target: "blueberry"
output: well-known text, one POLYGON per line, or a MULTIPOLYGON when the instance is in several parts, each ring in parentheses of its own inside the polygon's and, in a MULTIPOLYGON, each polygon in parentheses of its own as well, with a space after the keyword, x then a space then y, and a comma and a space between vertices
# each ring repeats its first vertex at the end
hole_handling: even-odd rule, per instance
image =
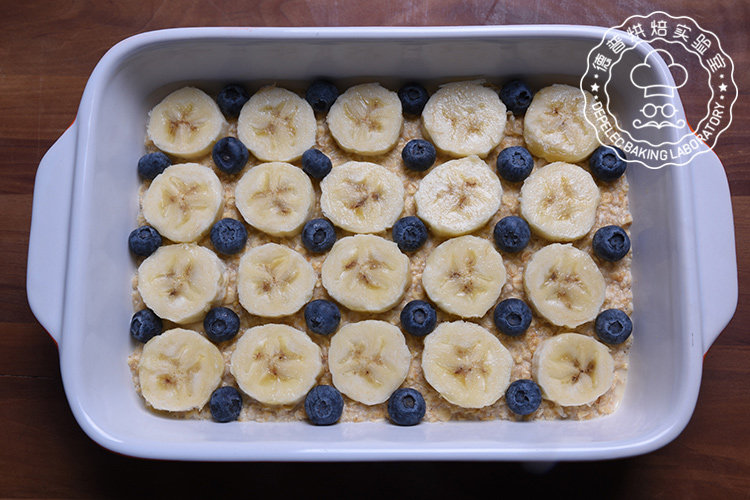
POLYGON ((609 309, 600 313, 595 320, 595 331, 600 340, 608 344, 620 344, 626 341, 631 334, 633 326, 631 320, 626 313, 618 309, 609 309))
POLYGON ((608 225, 597 230, 593 238, 593 249, 596 255, 607 261, 614 262, 623 258, 628 252, 630 248, 630 239, 624 229, 619 226, 613 225, 608 225))
POLYGON ((225 342, 234 338, 239 330, 240 324, 240 320, 237 314, 231 309, 224 307, 213 307, 206 315, 203 322, 205 332, 208 338, 215 343, 225 342))
POLYGON ((242 397, 238 390, 230 386, 224 386, 217 389, 212 393, 209 404, 211 414, 214 421, 223 423, 233 421, 238 418, 242 408, 242 397))
POLYGON ((424 171, 428 169, 435 163, 436 157, 436 149, 430 142, 420 139, 409 140, 402 150, 402 158, 405 166, 411 170, 418 171, 424 171))
POLYGON ((507 216, 500 220, 495 226, 493 233, 494 240, 499 249, 505 252, 512 253, 516 253, 522 250, 528 245, 531 234, 530 228, 527 222, 519 216, 507 216))
POLYGON ((238 117, 243 106, 250 98, 249 94, 245 88, 236 84, 231 84, 224 87, 219 93, 217 97, 217 104, 225 116, 232 118, 238 117))
POLYGON ((519 379, 510 384, 506 391, 505 396, 506 402, 510 410, 516 414, 524 416, 532 413, 538 409, 541 403, 542 397, 540 388, 533 380, 525 379, 519 379))
POLYGON ((505 180, 511 182, 520 182, 527 178, 533 169, 534 164, 532 155, 527 149, 521 146, 512 146, 502 150, 498 156, 496 163, 497 172, 505 180))
POLYGON ((242 170, 249 158, 249 152, 243 143, 236 138, 232 137, 224 137, 215 144, 212 151, 212 158, 216 166, 222 171, 228 174, 235 174, 242 170))
POLYGON ((338 96, 338 90, 335 85, 328 81, 324 80, 317 80, 310 85, 306 91, 305 97, 308 102, 315 112, 322 113, 326 113, 334 103, 338 96))
POLYGON ((406 304, 402 310, 400 316, 401 325, 404 330, 409 333, 416 336, 424 336, 432 332, 435 328, 437 321, 436 311, 428 302, 421 300, 414 300, 406 304))
POLYGON ((239 221, 231 218, 225 218, 216 222, 212 227, 210 233, 210 239, 215 249, 222 254, 229 255, 235 254, 243 250, 246 244, 248 237, 247 231, 243 224, 239 221))
POLYGON ((412 426, 417 424, 421 421, 425 414, 426 406, 423 396, 417 390, 410 388, 399 388, 389 398, 387 407, 390 420, 393 424, 404 426, 412 426))
POLYGON ((598 179, 605 182, 610 182, 615 180, 622 176, 626 169, 627 165, 625 153, 619 147, 611 146, 600 146, 593 152, 589 160, 589 165, 591 173, 598 179))
POLYGON ((152 180, 158 175, 162 173, 165 169, 171 165, 171 161, 167 155, 161 152, 153 152, 143 155, 139 160, 137 169, 140 176, 145 179, 152 180))
POLYGON ((417 116, 421 115, 422 111, 426 104, 429 98, 429 95, 425 88, 418 84, 414 83, 409 83, 400 88, 398 92, 398 96, 402 105, 403 112, 408 115, 417 116))
POLYGON ((330 385, 318 385, 308 392, 304 404, 306 413, 310 422, 315 425, 330 425, 336 423, 340 418, 343 411, 344 401, 339 391, 330 385))
POLYGON ((309 302, 305 307, 304 312, 304 316, 307 327, 312 332, 323 335, 328 335, 336 331, 339 325, 341 318, 340 312, 336 304, 328 300, 320 299, 309 302))
POLYGON ((315 253, 322 253, 327 251, 332 247, 336 240, 336 234, 333 226, 327 219, 313 219, 305 223, 302 233, 302 243, 308 251, 315 253))
POLYGON ((312 148, 304 152, 302 158, 302 165, 303 171, 313 178, 319 180, 323 179, 332 170, 332 163, 329 157, 317 149, 312 148))
POLYGON ((130 325, 130 330, 131 336, 140 342, 146 343, 155 336, 161 334, 163 329, 162 320, 150 309, 143 309, 133 314, 130 325))
POLYGON ((392 229, 392 237, 402 252, 412 252, 417 250, 424 244, 427 239, 428 235, 427 229, 423 222, 416 216, 408 216, 397 220, 392 229))
POLYGON ((148 225, 144 225, 137 228, 130 233, 128 239, 128 245, 131 252, 138 256, 147 257, 157 250, 162 243, 162 238, 156 229, 148 225))
POLYGON ((521 115, 525 113, 532 100, 533 94, 528 84, 520 80, 512 80, 501 87, 500 98, 510 111, 517 115, 521 115))
POLYGON ((499 331, 509 336, 518 336, 524 333, 528 328, 532 319, 532 313, 530 308, 523 300, 516 298, 510 298, 500 302, 495 308, 493 318, 495 324, 499 331))

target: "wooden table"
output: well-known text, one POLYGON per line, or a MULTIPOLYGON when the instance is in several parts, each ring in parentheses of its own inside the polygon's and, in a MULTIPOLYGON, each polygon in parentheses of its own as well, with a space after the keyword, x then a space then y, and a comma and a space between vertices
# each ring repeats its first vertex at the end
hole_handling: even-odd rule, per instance
MULTIPOLYGON (((151 462, 119 456, 101 449, 84 435, 72 417, 63 392, 56 348, 31 313, 26 300, 25 281, 28 238, 35 170, 41 157, 73 120, 85 84, 98 59, 116 42, 136 33, 160 28, 203 25, 291 26, 563 23, 614 26, 633 13, 646 14, 654 9, 651 1, 627 0, 616 2, 586 2, 563 0, 547 3, 524 0, 494 3, 453 0, 355 1, 320 0, 247 3, 238 1, 181 2, 148 0, 110 2, 5 0, 0 7, 0 205, 3 215, 0 226, 0 497, 133 497, 137 495, 210 495, 225 489, 253 497, 261 493, 335 494, 350 491, 366 496, 412 491, 426 495, 475 496, 492 487, 501 495, 515 490, 533 492, 545 490, 605 498, 750 498, 750 343, 747 335, 750 310, 746 305, 750 278, 750 206, 749 128, 750 50, 746 24, 750 22, 750 4, 743 0, 712 2, 686 0, 659 6, 674 15, 692 15, 702 27, 715 31, 735 63, 740 94, 733 125, 715 148, 728 173, 735 215, 740 285, 738 313, 705 357, 703 381, 697 407, 687 429, 670 445, 646 456, 599 463, 562 463, 543 475, 517 464, 476 463, 348 464, 214 464, 151 462)), ((682 94, 688 113, 700 113, 704 105, 698 97, 682 94)))

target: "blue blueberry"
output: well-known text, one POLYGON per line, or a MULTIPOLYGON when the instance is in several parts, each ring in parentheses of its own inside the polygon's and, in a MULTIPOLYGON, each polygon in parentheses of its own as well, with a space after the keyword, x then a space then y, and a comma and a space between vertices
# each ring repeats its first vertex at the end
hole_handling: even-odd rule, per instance
POLYGON ((249 237, 246 229, 240 221, 230 218, 225 218, 216 222, 212 227, 210 233, 210 239, 215 249, 219 252, 226 255, 233 255, 243 250, 249 237))
POLYGON ((160 247, 162 243, 162 238, 156 229, 148 225, 144 225, 137 228, 130 233, 128 239, 128 244, 130 251, 136 255, 143 257, 146 257, 150 255, 160 247))
POLYGON ((222 423, 237 420, 242 410, 242 397, 238 390, 230 386, 224 386, 217 389, 212 393, 209 404, 211 414, 214 421, 222 423))
POLYGON ((520 217, 516 216, 507 216, 500 220, 495 226, 493 232, 493 236, 496 244, 499 249, 505 252, 512 253, 516 253, 521 251, 528 245, 531 235, 530 227, 526 221, 520 217))
POLYGON ((305 97, 308 102, 314 111, 320 113, 326 113, 334 103, 338 96, 338 90, 335 85, 328 81, 324 80, 317 80, 310 85, 306 91, 305 97))
POLYGON ((496 167, 499 175, 508 182, 521 182, 529 176, 534 166, 533 158, 530 152, 525 148, 521 146, 512 146, 502 150, 498 156, 496 163, 496 167))
POLYGON ((312 388, 305 398, 304 406, 307 416, 310 422, 315 425, 330 425, 336 423, 340 418, 343 411, 344 401, 339 391, 330 385, 319 385, 312 388))
POLYGON ((172 164, 171 161, 167 155, 161 152, 152 152, 144 155, 139 159, 137 169, 140 176, 145 179, 149 180, 153 180, 156 176, 160 174, 168 167, 172 164))
POLYGON ((595 254, 606 261, 614 262, 620 260, 627 254, 630 249, 630 239, 624 229, 619 226, 613 225, 609 225, 598 229, 594 235, 592 243, 595 254))
POLYGON ((323 179, 332 170, 332 163, 329 157, 317 149, 311 148, 304 152, 302 158, 302 165, 303 171, 313 178, 319 180, 323 179))
POLYGON ((407 332, 415 336, 425 336, 432 332, 436 327, 437 319, 436 311, 428 302, 421 300, 414 300, 406 304, 402 310, 400 315, 401 327, 407 332))
POLYGON ((429 98, 429 95, 426 89, 420 85, 415 83, 409 83, 400 88, 398 92, 398 96, 401 102, 403 111, 405 114, 413 116, 420 116, 429 98))
POLYGON ((224 307, 213 307, 206 315, 203 322, 205 332, 208 338, 215 343, 221 343, 233 339, 238 332, 240 325, 240 320, 238 315, 231 309, 224 307))
POLYGON ((416 171, 424 171, 428 169, 435 163, 436 157, 436 148, 429 142, 422 139, 414 139, 407 143, 402 150, 402 157, 404 164, 408 169, 416 171))
POLYGON ((394 225, 392 229, 392 237, 402 252, 412 252, 417 250, 426 242, 428 235, 427 229, 423 222, 416 216, 408 216, 398 220, 394 225))
POLYGON ((539 408, 542 398, 540 387, 532 380, 526 379, 519 379, 510 384, 506 391, 505 396, 506 402, 509 408, 513 413, 523 416, 531 414, 539 408))
POLYGON ((143 309, 133 314, 130 325, 130 332, 131 336, 140 342, 146 343, 153 337, 162 333, 163 326, 162 321, 151 309, 143 309))
POLYGON ((250 96, 247 90, 242 86, 235 84, 231 84, 224 87, 219 93, 217 97, 217 104, 224 115, 230 118, 234 118, 238 117, 243 106, 249 100, 250 96))
POLYGON ((224 137, 215 144, 212 151, 212 158, 216 166, 222 171, 228 174, 235 174, 241 171, 249 159, 249 151, 241 141, 233 137, 224 137))
POLYGON ((523 300, 516 298, 510 298, 500 302, 495 308, 493 318, 497 329, 504 334, 510 336, 518 336, 524 333, 530 325, 532 318, 532 313, 530 308, 523 300))
POLYGON ((508 109, 516 115, 524 115, 532 100, 533 94, 528 84, 520 80, 512 80, 501 87, 500 96, 501 99, 508 109))
POLYGON ((619 147, 611 146, 600 146, 593 152, 589 160, 589 165, 591 173, 598 179, 605 182, 611 182, 622 176, 626 169, 627 165, 625 153, 619 147))
POLYGON ((623 343, 628 339, 632 332, 633 325, 631 320, 627 314, 621 310, 617 309, 609 309, 600 313, 595 320, 595 331, 600 340, 606 343, 615 345, 623 343))
POLYGON ((302 233, 302 245, 309 251, 315 253, 322 253, 328 251, 332 247, 336 240, 336 235, 334 227, 328 220, 320 218, 321 219, 313 219, 305 223, 302 233))
POLYGON ((341 318, 340 312, 336 304, 328 300, 318 299, 310 302, 305 306, 304 313, 305 321, 308 329, 314 333, 324 335, 328 335, 336 331, 339 325, 341 318))
POLYGON ((390 396, 387 407, 389 416, 392 423, 402 426, 412 426, 417 424, 423 419, 426 409, 426 405, 423 397, 419 391, 411 388, 399 388, 390 396))

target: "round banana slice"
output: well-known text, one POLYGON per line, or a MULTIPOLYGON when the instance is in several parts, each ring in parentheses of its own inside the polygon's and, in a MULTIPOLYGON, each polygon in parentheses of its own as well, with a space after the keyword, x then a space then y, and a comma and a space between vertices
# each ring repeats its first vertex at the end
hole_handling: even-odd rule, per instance
POLYGON ((526 266, 524 273, 524 286, 526 293, 537 312, 556 325, 572 328, 594 319, 597 315, 604 301, 605 295, 605 281, 595 262, 588 254, 568 244, 551 244, 534 253, 526 266))
POLYGON ((463 81, 444 85, 430 97, 422 113, 423 125, 426 133, 432 140, 437 148, 455 157, 474 155, 484 157, 499 144, 503 137, 506 124, 506 107, 495 91, 482 85, 482 81, 463 81))
POLYGON ((240 140, 260 161, 276 161, 287 162, 299 159, 305 151, 314 145, 317 131, 317 123, 312 109, 307 101, 288 90, 273 86, 266 86, 257 91, 244 105, 238 118, 237 131, 240 140))
POLYGON ((546 340, 537 347, 532 360, 532 375, 540 386, 544 397, 562 406, 574 406, 591 404, 610 389, 614 380, 614 361, 606 346, 591 337, 575 333, 562 333, 546 340))
POLYGON ((208 401, 213 391, 219 386, 224 370, 224 359, 217 347, 197 332, 179 328, 174 328, 154 337, 145 344, 138 365, 138 371, 141 393, 148 403, 157 410, 176 411, 185 411, 202 408, 208 401))
POLYGON ((405 380, 410 366, 411 356, 403 335, 397 327, 387 322, 375 320, 368 320, 345 325, 332 337, 328 354, 328 363, 334 385, 338 390, 352 399, 368 405, 378 404, 387 400, 390 396, 405 380))
POLYGON ((255 166, 244 174, 235 187, 235 203, 243 218, 252 226, 268 234, 276 236, 290 236, 298 233, 311 213, 315 200, 315 196, 312 184, 308 176, 299 168, 289 164, 280 162, 273 162, 255 166))
POLYGON ((500 207, 502 196, 502 186, 500 181, 483 160, 476 156, 448 161, 435 168, 421 180, 414 196, 417 207, 417 215, 428 224, 434 233, 445 236, 454 236, 472 232, 487 223, 500 207))
POLYGON ((433 250, 427 258, 422 277, 422 283, 426 293, 443 311, 463 317, 481 317, 486 313, 499 297, 506 280, 506 270, 501 256, 487 240, 473 236, 464 236, 446 241, 433 250))
POLYGON ((586 235, 591 229, 596 219, 596 212, 600 198, 600 192, 591 175, 581 167, 563 162, 555 162, 538 169, 525 180, 521 189, 521 213, 533 230, 550 241, 573 241, 586 235))
POLYGON ((338 97, 328 112, 327 121, 331 134, 342 149, 349 152, 364 155, 377 155, 385 153, 394 147, 400 136, 403 120, 401 102, 396 93, 384 88, 377 83, 369 83, 352 87, 338 97))
POLYGON ((157 148, 167 153, 187 159, 193 159, 206 155, 227 126, 226 122, 218 106, 213 99, 202 91, 192 87, 184 87, 168 95, 150 111, 147 132, 148 136, 157 148))
POLYGON ((427 382, 449 402, 465 408, 480 408, 493 404, 502 397, 509 384, 513 362, 511 354, 493 334, 477 324, 461 321, 441 324, 425 338, 422 356, 422 368, 427 382))
POLYGON ((322 369, 322 356, 320 348, 303 332, 287 325, 275 324, 268 324, 248 329, 237 342, 231 358, 231 372, 241 389, 251 397, 266 405, 287 405, 296 403, 301 400, 314 385, 322 369))
POLYGON ((372 312, 383 312, 396 305, 401 299, 409 283, 410 278, 408 257, 400 252, 396 243, 374 235, 355 235, 338 240, 327 255, 321 269, 322 284, 330 296, 340 303, 353 311, 372 312))
POLYGON ((524 139, 530 152, 551 162, 562 161, 575 163, 589 156, 599 145, 595 129, 586 119, 586 113, 594 123, 593 98, 587 91, 587 99, 580 89, 566 85, 556 84, 542 89, 535 94, 525 114, 524 123, 524 139))
POLYGON ((195 241, 205 235, 221 213, 224 192, 221 182, 211 169, 195 163, 175 164, 167 168, 153 180, 142 199, 142 209, 144 217, 148 223, 158 230, 161 235, 175 242, 186 242, 195 241))
POLYGON ((371 233, 384 231, 395 223, 404 209, 404 188, 401 179, 395 174, 375 163, 350 161, 334 168, 321 182, 321 208, 324 215, 340 228, 357 233, 371 233))
POLYGON ((181 324, 190 323, 199 320, 210 307, 223 299, 226 291, 224 276, 225 267, 217 255, 207 248, 193 244, 177 244, 163 246, 143 261, 138 270, 137 277, 137 289, 146 305, 160 317, 181 324))
POLYGON ((266 317, 280 317, 295 313, 311 299, 316 280, 316 274, 309 262, 299 253, 285 246, 273 243, 268 243, 247 251, 240 260, 238 271, 238 295, 240 303, 250 314, 266 317))

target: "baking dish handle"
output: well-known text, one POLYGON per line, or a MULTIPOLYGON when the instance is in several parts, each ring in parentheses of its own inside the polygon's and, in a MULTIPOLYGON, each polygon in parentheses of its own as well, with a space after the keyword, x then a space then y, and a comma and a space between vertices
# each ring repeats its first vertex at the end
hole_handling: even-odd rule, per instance
POLYGON ((53 145, 43 157, 37 170, 35 180, 27 268, 27 296, 32 312, 53 339, 59 346, 62 324, 63 299, 66 264, 67 260, 73 173, 77 131, 75 121, 53 145))

